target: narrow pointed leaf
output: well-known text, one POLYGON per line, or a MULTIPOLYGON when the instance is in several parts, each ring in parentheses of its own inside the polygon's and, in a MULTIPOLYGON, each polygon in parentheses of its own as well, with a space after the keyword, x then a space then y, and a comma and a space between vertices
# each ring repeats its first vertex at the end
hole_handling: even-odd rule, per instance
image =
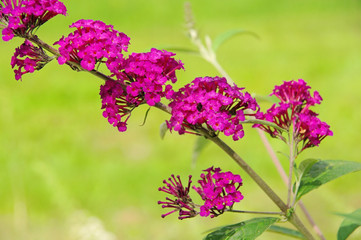
POLYGON ((350 236, 354 230, 360 226, 361 226, 361 208, 358 209, 350 214, 343 214, 337 213, 337 215, 344 216, 345 218, 341 224, 337 234, 337 240, 344 240, 348 238, 348 236, 350 236))
POLYGON ((164 139, 165 135, 168 130, 168 128, 166 122, 163 122, 160 126, 159 132, 161 139, 164 139))
POLYGON ((238 239, 247 240, 251 240, 255 239, 259 236, 265 231, 273 224, 279 220, 279 218, 267 217, 265 218, 256 218, 235 224, 222 227, 215 231, 207 235, 203 240, 240 240, 238 239))
POLYGON ((301 239, 305 239, 303 235, 299 232, 295 230, 279 226, 275 225, 272 225, 268 230, 268 231, 278 233, 289 236, 295 238, 301 239))
POLYGON ((139 126, 144 126, 146 122, 149 112, 151 108, 149 107, 146 112, 144 118, 143 123, 139 126))
POLYGON ((309 192, 330 181, 349 173, 361 170, 361 163, 349 161, 337 160, 326 160, 322 161, 319 161, 314 164, 308 169, 304 173, 301 179, 299 188, 297 194, 297 201, 304 195, 309 192))
POLYGON ((200 136, 198 137, 197 137, 192 156, 192 164, 194 167, 200 154, 203 149, 207 146, 210 141, 205 138, 206 137, 200 136))
POLYGON ((171 51, 180 52, 192 54, 199 55, 199 51, 197 50, 196 50, 189 48, 184 47, 170 46, 162 46, 164 47, 159 47, 159 49, 164 49, 168 51, 171 51))
POLYGON ((237 35, 244 34, 248 34, 253 36, 257 38, 259 38, 257 34, 253 33, 253 32, 241 29, 235 29, 223 33, 219 35, 213 40, 212 49, 216 52, 220 46, 228 40, 237 35))

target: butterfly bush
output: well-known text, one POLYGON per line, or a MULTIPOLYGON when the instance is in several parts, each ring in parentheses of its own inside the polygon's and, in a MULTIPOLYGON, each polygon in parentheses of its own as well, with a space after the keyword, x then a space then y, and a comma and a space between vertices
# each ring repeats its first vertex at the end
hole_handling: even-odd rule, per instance
POLYGON ((243 195, 239 190, 243 183, 241 177, 230 172, 221 172, 220 168, 211 167, 205 170, 206 174, 202 173, 198 182, 200 187, 193 186, 192 188, 199 194, 204 203, 201 205, 195 204, 189 194, 191 187, 192 179, 191 181, 192 176, 189 176, 187 187, 184 187, 179 176, 176 177, 173 175, 167 180, 162 181, 166 185, 159 188, 159 190, 173 196, 173 199, 168 197, 167 196, 166 201, 159 201, 158 204, 162 205, 162 208, 168 208, 173 209, 169 212, 162 215, 163 218, 174 212, 178 212, 179 216, 177 217, 180 219, 191 218, 197 216, 198 214, 203 217, 207 217, 209 216, 212 218, 218 216, 228 210, 232 209, 234 203, 239 202, 243 199, 243 195))
MULTIPOLYGON (((281 85, 275 87, 271 95, 275 96, 280 100, 279 103, 273 104, 265 113, 259 112, 255 115, 257 119, 265 120, 274 123, 281 128, 287 131, 291 131, 296 144, 301 143, 300 152, 307 148, 318 146, 321 141, 327 136, 332 136, 333 134, 329 125, 318 118, 318 114, 310 110, 310 107, 321 103, 322 98, 318 92, 314 91, 312 96, 309 90, 310 88, 304 80, 300 79, 297 81, 286 81, 281 85)), ((286 142, 287 140, 282 134, 281 130, 264 125, 256 124, 253 127, 257 127, 268 133, 272 136, 280 139, 286 142)))
POLYGON ((166 82, 175 83, 177 80, 175 71, 183 68, 183 63, 172 58, 176 54, 152 48, 150 52, 144 53, 132 53, 129 57, 125 59, 121 69, 111 69, 118 80, 114 81, 107 81, 101 88, 100 94, 102 101, 103 116, 108 118, 109 123, 118 128, 119 131, 126 131, 126 127, 131 111, 136 107, 143 103, 153 106, 160 101, 163 97, 170 98, 174 92, 171 85, 166 82))
POLYGON ((34 46, 30 41, 26 40, 20 47, 16 48, 14 55, 11 60, 11 65, 13 69, 14 67, 15 79, 17 80, 21 79, 23 74, 31 73, 42 68, 42 67, 53 59, 47 55, 45 53, 41 48, 34 46))
MULTIPOLYGON (((177 70, 185 69, 183 63, 175 58, 175 53, 153 48, 147 52, 125 54, 128 50, 130 39, 126 34, 115 30, 113 26, 98 20, 79 20, 69 26, 76 29, 67 36, 63 36, 53 44, 59 46, 58 50, 41 41, 33 32, 50 19, 59 14, 66 15, 66 8, 63 3, 57 0, 0 0, 0 27, 3 41, 9 41, 15 36, 25 38, 25 42, 16 49, 10 63, 14 71, 16 80, 21 79, 23 75, 40 69, 56 57, 60 65, 68 64, 75 70, 86 70, 106 81, 100 87, 101 108, 104 116, 112 126, 123 132, 127 130, 127 122, 133 110, 143 104, 157 107, 171 114, 170 120, 166 121, 168 129, 183 134, 188 133, 206 136, 219 146, 246 171, 277 205, 282 210, 284 217, 293 218, 293 224, 303 233, 309 234, 298 221, 295 215, 288 217, 287 214, 292 212, 294 206, 284 204, 250 167, 246 162, 217 137, 220 132, 236 141, 244 137, 243 123, 258 122, 254 126, 289 144, 292 154, 295 144, 297 153, 290 157, 290 165, 294 166, 293 161, 297 154, 307 148, 318 146, 325 137, 333 135, 329 125, 318 118, 318 114, 309 108, 321 103, 322 98, 316 90, 311 95, 310 88, 304 80, 288 81, 274 88, 271 94, 280 100, 263 113, 258 104, 250 94, 234 84, 229 84, 224 77, 198 77, 177 91, 173 91, 173 84, 177 82, 177 70), (170 101, 168 107, 161 102, 163 99, 170 101), (104 73, 98 71, 100 66, 108 72, 104 73), (43 49, 54 55, 50 58, 43 49), (265 121, 271 122, 265 125, 265 121), (288 135, 284 136, 285 131, 288 135)), ((242 201, 244 197, 240 189, 243 184, 242 177, 231 172, 222 172, 220 168, 210 167, 201 174, 196 186, 192 186, 192 176, 188 177, 187 184, 183 185, 180 176, 171 175, 158 190, 168 194, 164 201, 159 201, 158 204, 170 211, 162 215, 163 218, 177 212, 180 220, 198 216, 214 218, 228 211, 237 212, 233 208, 234 204, 242 201), (195 203, 189 194, 192 189, 200 198, 200 204, 195 203)), ((289 180, 289 201, 292 197, 291 184, 289 180)), ((291 166, 289 176, 292 180, 292 170, 291 166)))
POLYGON ((152 48, 150 52, 140 53, 133 53, 125 60, 123 69, 118 69, 113 73, 118 77, 116 78, 127 84, 128 101, 134 103, 138 104, 144 100, 148 105, 153 106, 157 103, 160 102, 163 97, 170 99, 174 92, 171 85, 177 81, 176 70, 184 69, 183 63, 181 61, 173 59, 174 53, 163 50, 152 48))
POLYGON ((63 64, 68 61, 78 63, 85 69, 89 71, 93 70, 96 64, 104 62, 109 66, 113 62, 122 62, 123 58, 122 51, 127 51, 130 39, 127 35, 114 29, 113 25, 108 25, 101 21, 87 20, 82 19, 69 26, 77 29, 66 37, 64 36, 58 41, 53 44, 59 45, 59 52, 61 56, 58 59, 59 64, 63 64))
POLYGON ((244 198, 241 192, 237 190, 243 185, 241 177, 239 175, 235 175, 231 172, 221 172, 220 168, 211 167, 205 170, 206 174, 201 174, 201 180, 197 181, 200 185, 200 187, 192 186, 198 193, 201 196, 204 203, 200 208, 200 215, 205 217, 209 216, 212 218, 221 214, 226 210, 232 208, 234 203, 239 202, 244 198))
POLYGON ((235 85, 232 86, 228 84, 225 78, 219 77, 201 77, 195 79, 175 93, 169 106, 172 108, 172 115, 170 119, 167 123, 169 129, 177 131, 180 134, 196 132, 198 128, 205 127, 213 133, 217 131, 223 132, 227 136, 232 136, 233 140, 236 141, 243 137, 244 133, 242 123, 247 115, 249 116, 254 115, 245 111, 258 111, 259 107, 255 99, 247 92, 243 92, 244 88, 240 88, 235 85))
POLYGON ((0 3, 0 28, 2 28, 2 39, 5 41, 9 41, 15 36, 24 37, 32 33, 36 29, 52 18, 59 14, 66 15, 66 9, 65 5, 61 2, 56 0, 2 0, 0 3))

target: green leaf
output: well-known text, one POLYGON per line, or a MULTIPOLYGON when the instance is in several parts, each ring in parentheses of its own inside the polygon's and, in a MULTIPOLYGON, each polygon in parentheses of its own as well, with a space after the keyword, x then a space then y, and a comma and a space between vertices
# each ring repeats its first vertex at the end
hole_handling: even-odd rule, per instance
POLYGON ((168 51, 171 51, 180 52, 192 54, 199 55, 199 51, 197 50, 196 50, 189 48, 173 46, 168 45, 170 46, 157 47, 159 48, 157 49, 164 49, 168 51))
POLYGON ((192 165, 195 166, 197 160, 202 150, 207 146, 210 141, 205 138, 206 137, 200 136, 198 138, 197 136, 196 142, 194 146, 192 157, 192 165))
POLYGON ((361 208, 358 209, 350 214, 346 214, 336 213, 337 215, 344 216, 345 218, 341 224, 337 234, 337 240, 343 240, 347 239, 348 236, 351 235, 354 230, 360 226, 361 226, 361 208))
POLYGON ((301 239, 305 239, 303 235, 299 232, 295 230, 279 226, 275 225, 272 225, 268 230, 268 231, 278 233, 292 237, 301 239))
POLYGON ((264 102, 272 103, 272 104, 280 102, 280 100, 276 97, 274 95, 270 96, 258 95, 257 93, 254 97, 256 98, 257 103, 264 102))
POLYGON ((253 32, 241 29, 235 29, 223 33, 219 35, 213 40, 212 49, 213 49, 215 53, 221 45, 228 40, 237 35, 244 34, 249 34, 257 38, 259 38, 259 36, 253 32))
POLYGON ((161 139, 164 139, 165 135, 168 130, 168 128, 166 122, 163 122, 160 126, 159 132, 161 139))
POLYGON ((149 107, 146 112, 144 118, 143 123, 139 126, 144 126, 146 122, 149 112, 151 108, 149 107))
POLYGON ((314 164, 308 169, 304 173, 300 181, 300 185, 296 197, 297 201, 304 195, 312 190, 317 188, 323 184, 324 184, 339 177, 349 173, 361 170, 361 163, 349 161, 337 160, 326 160, 322 161, 319 161, 314 164))
POLYGON ((300 178, 302 177, 304 173, 308 171, 315 163, 319 161, 318 159, 307 159, 303 161, 299 164, 299 166, 296 171, 296 173, 295 171, 297 177, 300 178))
POLYGON ((207 235, 203 240, 241 240, 239 239, 246 240, 251 240, 255 239, 259 236, 265 231, 273 224, 279 220, 279 218, 267 217, 265 218, 256 218, 235 224, 222 227, 215 231, 207 235))

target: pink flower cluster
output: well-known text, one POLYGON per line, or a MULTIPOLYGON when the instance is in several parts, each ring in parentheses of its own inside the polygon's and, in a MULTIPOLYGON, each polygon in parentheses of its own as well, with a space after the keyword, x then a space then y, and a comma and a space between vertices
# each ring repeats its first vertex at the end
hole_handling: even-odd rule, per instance
POLYGON ((223 132, 227 136, 232 135, 233 140, 236 141, 243 137, 244 133, 242 123, 245 119, 245 115, 253 115, 245 112, 247 110, 258 111, 259 107, 255 99, 247 92, 242 92, 243 88, 236 87, 236 85, 232 86, 228 84, 225 78, 216 77, 195 78, 190 85, 188 84, 175 93, 172 101, 169 105, 172 109, 172 115, 170 119, 167 123, 169 129, 173 129, 181 134, 188 132, 191 130, 196 131, 198 127, 206 126, 208 130, 212 132, 219 131, 223 132))
POLYGON ((66 8, 63 3, 57 0, 2 0, 0 3, 0 28, 3 28, 2 33, 3 37, 1 38, 5 41, 9 41, 15 36, 25 37, 30 33, 55 16, 59 14, 66 15, 66 8))
POLYGON ((164 97, 170 98, 173 93, 172 86, 166 82, 175 83, 177 79, 175 73, 176 70, 183 69, 183 64, 172 57, 176 54, 152 48, 150 52, 142 53, 132 53, 129 57, 124 57, 122 52, 127 51, 130 40, 128 36, 123 33, 116 31, 111 25, 107 25, 101 21, 87 20, 80 20, 69 26, 77 28, 74 32, 56 42, 60 46, 59 51, 61 55, 58 59, 59 64, 63 64, 69 61, 80 64, 83 68, 90 71, 94 69, 96 64, 105 63, 112 76, 116 77, 117 81, 107 81, 101 88, 100 94, 102 101, 103 114, 113 126, 117 127, 119 131, 126 131, 126 123, 133 109, 143 103, 153 106, 164 97))
POLYGON ((169 81, 176 82, 175 70, 182 69, 183 65, 180 61, 176 61, 173 57, 175 54, 170 52, 153 49, 149 52, 145 53, 133 53, 128 58, 123 61, 122 68, 119 68, 114 74, 118 80, 116 81, 107 81, 101 88, 102 109, 104 108, 103 116, 107 118, 112 125, 118 127, 119 131, 126 131, 126 122, 129 116, 124 120, 124 117, 129 114, 136 107, 145 102, 152 107, 164 97, 169 98, 173 93, 172 86, 166 83, 169 81))
POLYGON ((166 82, 175 83, 177 80, 175 72, 177 70, 183 69, 183 63, 174 59, 175 54, 164 50, 160 50, 152 48, 150 52, 142 53, 133 53, 125 60, 123 69, 119 69, 114 74, 125 83, 127 84, 128 99, 131 103, 135 101, 139 103, 139 99, 145 100, 148 105, 153 106, 165 96, 168 100, 173 94, 172 86, 166 82))
POLYGON ((212 218, 221 214, 227 209, 231 209, 235 202, 240 202, 244 198, 242 194, 238 189, 242 186, 242 181, 241 177, 230 172, 221 172, 220 168, 211 167, 205 170, 206 174, 202 174, 201 177, 202 179, 198 181, 201 187, 192 186, 198 193, 201 196, 204 203, 200 208, 200 216, 206 217, 210 215, 211 219, 212 218))
MULTIPOLYGON (((322 99, 319 93, 315 91, 312 96, 309 90, 310 88, 304 80, 300 79, 297 81, 285 81, 281 86, 276 86, 271 95, 273 95, 279 98, 280 102, 271 106, 266 113, 258 112, 255 118, 272 122, 287 131, 293 131, 294 140, 298 143, 303 143, 299 151, 300 152, 309 147, 318 146, 321 141, 327 136, 332 136, 333 134, 329 125, 318 118, 318 114, 310 110, 310 107, 321 103, 322 99)), ((265 125, 255 124, 254 127, 257 127, 269 133, 273 137, 277 137, 285 141, 286 140, 281 131, 265 125)))
POLYGON ((22 75, 27 73, 31 73, 42 68, 42 67, 53 59, 46 55, 42 49, 34 46, 30 41, 26 40, 25 41, 20 47, 16 49, 14 55, 11 60, 11 64, 12 68, 18 67, 15 70, 14 68, 15 78, 17 80, 21 79, 22 75))
POLYGON ((122 51, 127 51, 130 39, 127 35, 114 29, 112 25, 107 25, 101 21, 89 20, 80 20, 69 26, 77 29, 66 37, 63 37, 54 44, 60 45, 59 52, 61 55, 58 59, 59 64, 65 64, 68 60, 79 64, 85 69, 90 71, 93 70, 98 62, 104 62, 108 65, 115 61, 123 61, 122 51))
POLYGON ((126 95, 124 90, 119 82, 115 81, 109 81, 104 82, 106 83, 100 87, 100 94, 102 101, 103 116, 108 119, 108 122, 115 127, 117 127, 120 132, 123 132, 127 130, 127 120, 129 119, 131 112, 136 106, 130 104, 126 99, 126 95))
POLYGON ((175 197, 176 199, 166 198, 167 201, 159 201, 158 204, 161 204, 163 208, 170 208, 174 210, 162 215, 162 217, 168 216, 170 214, 179 211, 179 219, 182 219, 194 217, 199 214, 201 216, 205 217, 209 216, 212 218, 232 209, 234 203, 239 202, 244 198, 242 194, 239 190, 240 186, 242 186, 242 181, 241 177, 230 172, 221 172, 220 168, 211 167, 205 170, 206 174, 201 174, 201 180, 198 181, 200 187, 193 186, 193 188, 201 197, 204 203, 200 208, 199 211, 196 210, 198 205, 193 202, 189 194, 192 181, 190 175, 189 178, 187 187, 184 187, 179 176, 175 177, 173 174, 167 181, 165 179, 163 182, 166 186, 159 188, 159 191, 162 191, 175 197))

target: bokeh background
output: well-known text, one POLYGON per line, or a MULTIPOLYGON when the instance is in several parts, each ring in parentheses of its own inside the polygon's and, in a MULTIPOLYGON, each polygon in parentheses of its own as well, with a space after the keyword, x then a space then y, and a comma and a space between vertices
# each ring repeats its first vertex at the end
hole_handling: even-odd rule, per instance
MULTIPOLYGON (((163 180, 175 172, 185 178, 190 174, 198 176, 202 170, 212 165, 241 174, 244 180, 242 191, 246 198, 235 208, 244 210, 273 211, 278 210, 267 197, 224 153, 211 144, 200 154, 195 166, 190 162, 196 137, 167 134, 163 141, 159 136, 159 125, 170 116, 151 108, 146 124, 141 126, 147 107, 141 107, 131 116, 128 132, 120 133, 103 119, 99 95, 99 87, 102 81, 86 73, 78 73, 53 61, 40 72, 24 75, 22 82, 16 82, 9 63, 14 50, 22 40, 15 38, 12 42, 0 42, 0 239, 58 240, 173 239, 201 239, 209 228, 250 219, 252 215, 226 214, 215 219, 198 218, 179 221, 175 215, 163 219, 159 216, 165 212, 157 203, 165 195, 157 191, 163 180)), ((313 157, 324 159, 340 159, 360 162, 361 144, 361 2, 357 0, 301 1, 234 0, 216 1, 191 0, 196 22, 201 34, 215 37, 222 32, 240 28, 258 33, 260 39, 245 34, 230 40, 219 49, 218 59, 235 82, 255 94, 266 95, 282 81, 303 78, 325 99, 317 109, 321 119, 330 125, 335 135, 325 139, 319 147, 305 151, 298 160, 313 157)), ((191 47, 184 23, 184 1, 155 0, 151 1, 111 0, 97 1, 79 0, 75 1, 63 0, 68 9, 68 17, 58 16, 39 29, 37 33, 43 40, 52 43, 70 32, 68 25, 81 18, 102 20, 131 37, 130 52, 148 51, 152 46, 161 48, 166 46, 191 47)), ((328 239, 334 239, 342 218, 332 213, 337 212, 349 213, 361 207, 361 173, 355 173, 336 180, 305 196, 303 200, 328 239)), ((269 158, 256 131, 246 126, 246 138, 234 143, 224 137, 282 197, 286 198, 284 185, 269 158)), ((178 74, 179 86, 189 82, 198 76, 213 76, 218 74, 214 68, 197 56, 177 52, 177 58, 184 62, 186 70, 178 74)), ((270 138, 271 143, 277 151, 286 152, 285 145, 270 138)), ((260 239, 287 239, 273 233, 265 233, 260 239)), ((359 230, 349 239, 361 239, 359 230)), ((286 167, 285 157, 280 152, 279 157, 286 167)))

